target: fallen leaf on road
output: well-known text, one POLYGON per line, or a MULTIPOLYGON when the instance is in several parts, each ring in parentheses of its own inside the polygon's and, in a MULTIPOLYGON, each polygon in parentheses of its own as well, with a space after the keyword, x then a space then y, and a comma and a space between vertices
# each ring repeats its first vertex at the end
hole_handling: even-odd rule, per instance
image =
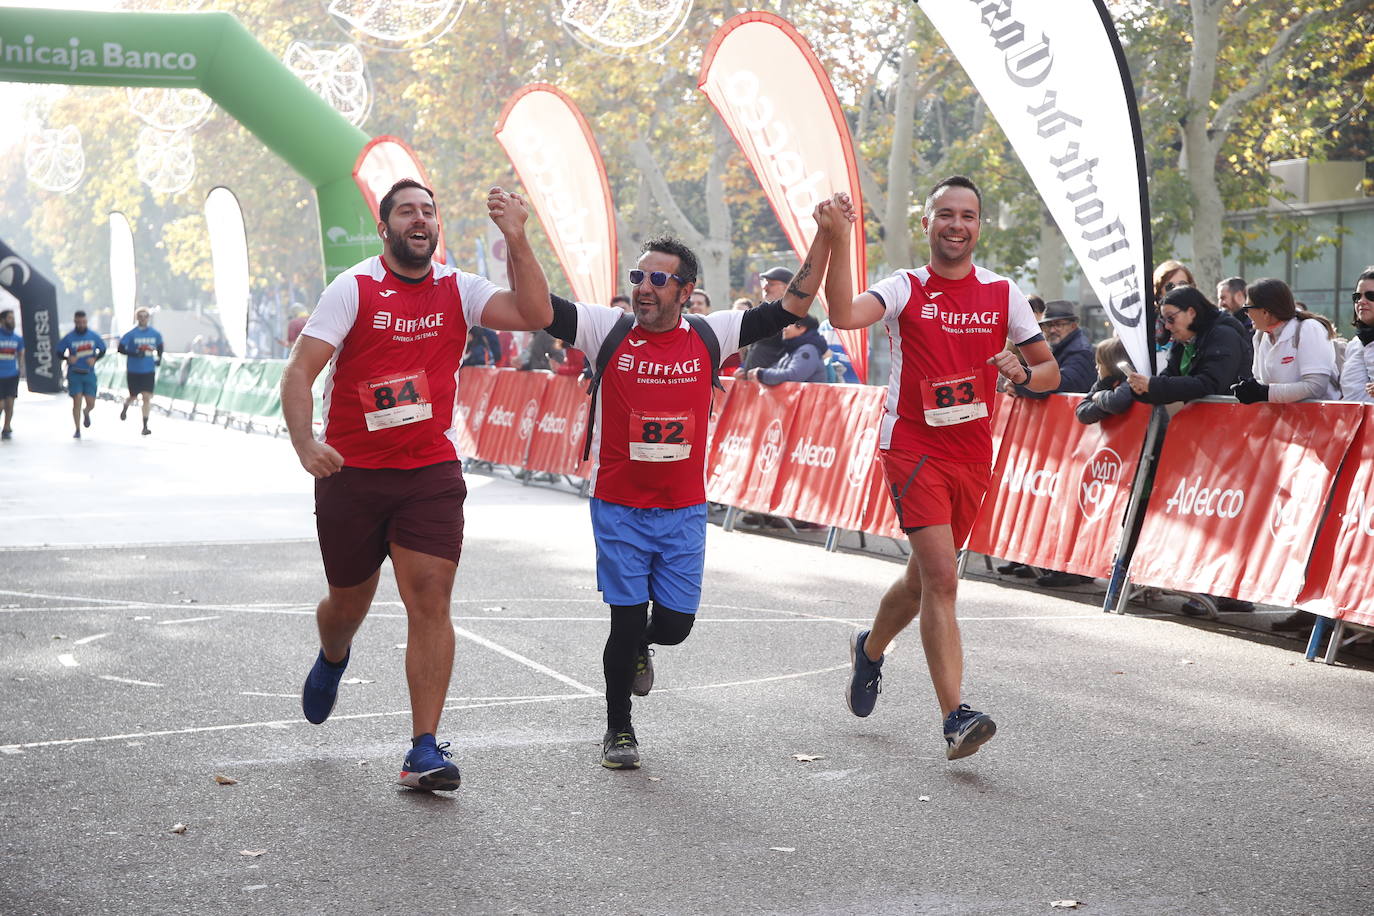
POLYGON ((919 795, 918 798, 918 802, 930 802, 930 796, 926 795, 919 795))
POLYGON ((800 762, 810 762, 825 759, 824 755, 802 754, 802 753, 792 755, 793 759, 800 762))
POLYGON ((51 637, 52 640, 61 640, 67 637, 63 634, 53 634, 51 637))
POLYGON ((650 781, 661 781, 661 777, 654 777, 652 776, 647 778, 650 781))
POLYGON ((483 607, 482 610, 485 612, 500 612, 506 610, 506 608, 499 606, 483 607))
POLYGON ((795 847, 786 847, 777 846, 773 847, 769 847, 771 851, 786 852, 788 853, 795 852, 795 847))
POLYGON ((1050 902, 1051 908, 1070 909, 1076 909, 1086 904, 1076 900, 1060 900, 1050 902))
POLYGON ((179 600, 181 604, 186 604, 198 603, 198 600, 194 598, 184 598, 179 600))
POLYGON ((1184 659, 1179 662, 1182 665, 1193 665, 1195 661, 1188 659, 1184 659))
POLYGON ((1119 670, 1111 672, 1115 675, 1123 675, 1124 671, 1119 670))
POLYGON ((268 851, 265 849, 259 849, 257 850, 242 850, 239 855, 246 857, 251 857, 255 858, 263 855, 268 851))
POLYGON ((215 782, 221 785, 230 786, 238 784, 238 780, 224 775, 216 774, 213 778, 215 782))
POLYGON ((176 834, 185 834, 188 828, 186 824, 181 823, 177 823, 170 828, 169 832, 176 834))
POLYGON ((341 683, 352 685, 360 685, 373 683, 375 681, 354 677, 342 679, 341 683))
POLYGON ((398 643, 400 644, 395 644, 393 648, 398 649, 407 649, 407 643, 398 643))

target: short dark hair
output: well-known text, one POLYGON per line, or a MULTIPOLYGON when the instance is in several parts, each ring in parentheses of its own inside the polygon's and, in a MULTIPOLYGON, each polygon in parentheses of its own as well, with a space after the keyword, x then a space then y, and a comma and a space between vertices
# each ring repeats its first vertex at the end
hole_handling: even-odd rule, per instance
POLYGON ((711 306, 711 300, 709 294, 707 294, 705 290, 697 288, 699 289, 694 289, 692 295, 699 295, 703 297, 708 308, 708 310, 711 306))
POLYGON ((0 311, 0 319, 4 319, 5 317, 13 315, 13 309, 5 309, 0 311))
POLYGON ((1365 268, 1364 270, 1357 279, 1357 283, 1367 280, 1374 280, 1374 264, 1365 268))
POLYGON ((1246 289, 1246 281, 1240 277, 1234 276, 1223 280, 1219 285, 1225 289, 1227 293, 1244 293, 1246 289))
POLYGON ((819 326, 819 320, 812 315, 806 314, 794 321, 793 325, 800 325, 810 330, 818 330, 819 326))
MULTIPOLYGON (((1214 304, 1199 290, 1192 286, 1177 286, 1165 295, 1161 304, 1173 305, 1177 309, 1193 309, 1196 316, 1218 313, 1218 307, 1214 304)), ((1189 330, 1195 329, 1190 321, 1189 330)))
POLYGON ((78 310, 73 313, 73 318, 82 318, 87 317, 87 313, 83 310, 78 310))
POLYGON ((614 305, 619 302, 623 302, 627 304, 631 304, 631 300, 629 296, 622 294, 616 294, 611 299, 609 305, 614 305))
POLYGON ((1247 287, 1246 293, 1249 304, 1266 310, 1278 321, 1287 321, 1297 316, 1297 306, 1290 288, 1284 281, 1274 278, 1262 278, 1247 287))
POLYGON ((379 217, 382 222, 387 222, 394 206, 394 198, 400 191, 410 188, 417 188, 428 194, 432 203, 436 202, 434 192, 414 179, 404 178, 395 182, 379 202, 379 217))
POLYGON ((652 251, 677 257, 679 261, 679 266, 676 272, 684 285, 696 282, 699 271, 699 265, 696 255, 682 241, 670 236, 660 236, 649 240, 644 243, 640 251, 641 255, 652 251))
POLYGON ((982 200, 981 192, 974 182, 967 177, 960 175, 954 175, 942 179, 933 186, 926 198, 924 209, 925 215, 929 216, 933 209, 933 203, 936 196, 944 189, 950 187, 958 187, 970 190, 974 193, 978 201, 980 217, 981 216, 982 200))
POLYGON ((1032 295, 1027 297, 1027 302, 1031 307, 1033 312, 1038 316, 1043 314, 1046 308, 1046 304, 1044 299, 1037 295, 1032 295))

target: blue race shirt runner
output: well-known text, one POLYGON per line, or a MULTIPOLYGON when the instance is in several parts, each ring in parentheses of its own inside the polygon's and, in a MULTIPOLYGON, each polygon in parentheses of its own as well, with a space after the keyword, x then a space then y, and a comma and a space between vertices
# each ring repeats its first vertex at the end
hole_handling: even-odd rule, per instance
POLYGON ((0 378, 11 378, 19 376, 19 362, 24 346, 22 337, 12 332, 0 330, 0 378))
POLYGON ((88 328, 85 332, 79 333, 73 331, 64 336, 59 343, 58 352, 64 356, 73 354, 78 357, 75 363, 69 364, 68 372, 86 373, 92 371, 96 358, 106 352, 107 346, 99 335, 88 328))
POLYGON ((127 356, 127 372, 137 374, 154 373, 156 366, 155 358, 163 351, 163 338, 159 331, 151 327, 144 329, 135 327, 122 336, 118 344, 127 356))

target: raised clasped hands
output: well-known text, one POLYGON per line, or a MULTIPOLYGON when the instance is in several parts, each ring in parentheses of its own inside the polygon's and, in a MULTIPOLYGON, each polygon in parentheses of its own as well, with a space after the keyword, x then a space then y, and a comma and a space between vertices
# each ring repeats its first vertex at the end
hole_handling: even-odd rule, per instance
POLYGON ((528 208, 520 194, 507 191, 499 187, 493 187, 489 192, 487 203, 490 218, 502 233, 507 235, 521 232, 529 214, 528 208))

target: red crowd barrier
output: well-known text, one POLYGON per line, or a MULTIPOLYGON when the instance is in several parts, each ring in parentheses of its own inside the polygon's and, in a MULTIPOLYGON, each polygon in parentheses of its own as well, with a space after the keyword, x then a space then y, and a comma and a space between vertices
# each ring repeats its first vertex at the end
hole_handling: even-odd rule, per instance
POLYGON ((1304 584, 1306 564, 1338 470, 1362 421, 1362 406, 1355 404, 1323 403, 1245 405, 1197 402, 1182 409, 1170 422, 1129 576, 1138 584, 1292 606, 1304 584))
POLYGON ((1326 616, 1348 620, 1367 626, 1374 626, 1374 607, 1370 600, 1370 571, 1374 566, 1374 405, 1364 405, 1363 422, 1346 455, 1333 490, 1330 508, 1326 515, 1314 546, 1303 590, 1298 597, 1298 606, 1326 616))
MULTIPOLYGON (((1177 413, 1168 429, 1129 576, 1137 584, 1289 605, 1374 626, 1367 572, 1374 564, 1374 407, 1336 403, 1252 406, 1198 402, 1177 413)), ((1098 425, 1084 426, 1073 417, 1074 395, 1035 400, 997 396, 992 415, 996 456, 992 486, 967 545, 976 551, 1052 569, 1099 577, 1109 576, 1151 412, 1142 406, 1098 425)), ((875 453, 884 389, 871 386, 785 384, 773 387, 741 380, 718 405, 707 460, 707 497, 710 501, 827 526, 901 538, 875 453)), ((471 368, 463 370, 457 411, 459 448, 471 458, 552 473, 587 476, 581 457, 587 402, 580 380, 534 372, 471 368)))
POLYGON ((1121 540, 1121 529, 1151 412, 1143 405, 1096 425, 1078 423, 1073 413, 1080 396, 1056 395, 1044 400, 1015 398, 994 417, 994 429, 1001 425, 1000 445, 993 469, 993 482, 968 542, 970 550, 1045 568, 1098 577, 1108 577, 1121 540))

